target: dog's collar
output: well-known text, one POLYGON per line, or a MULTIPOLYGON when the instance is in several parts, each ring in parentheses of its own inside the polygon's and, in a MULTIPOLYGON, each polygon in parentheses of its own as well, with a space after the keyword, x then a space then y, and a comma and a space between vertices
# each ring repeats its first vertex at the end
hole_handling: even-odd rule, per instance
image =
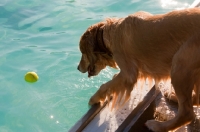
POLYGON ((102 27, 98 28, 96 37, 97 47, 96 46, 95 51, 97 51, 97 52, 109 55, 111 58, 113 56, 112 52, 107 48, 104 42, 103 37, 103 27, 105 26, 100 26, 102 27))

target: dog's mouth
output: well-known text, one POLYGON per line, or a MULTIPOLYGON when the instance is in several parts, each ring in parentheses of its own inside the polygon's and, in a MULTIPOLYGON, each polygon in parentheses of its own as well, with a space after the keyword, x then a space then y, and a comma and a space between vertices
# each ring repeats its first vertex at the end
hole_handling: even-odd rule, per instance
POLYGON ((88 77, 95 76, 95 66, 93 66, 89 65, 88 68, 88 77))

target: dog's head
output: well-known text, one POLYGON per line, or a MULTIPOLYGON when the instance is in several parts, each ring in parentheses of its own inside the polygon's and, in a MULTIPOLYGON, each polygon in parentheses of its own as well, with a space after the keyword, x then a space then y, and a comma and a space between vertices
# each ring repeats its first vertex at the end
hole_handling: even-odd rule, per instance
POLYGON ((88 77, 98 75, 99 72, 107 66, 114 67, 112 68, 117 68, 115 61, 113 59, 111 50, 107 48, 104 42, 103 37, 103 32, 105 24, 104 22, 101 22, 94 25, 90 26, 82 36, 80 40, 80 42, 79 47, 82 54, 82 56, 80 62, 78 66, 78 70, 83 73, 89 72, 88 73, 88 77))

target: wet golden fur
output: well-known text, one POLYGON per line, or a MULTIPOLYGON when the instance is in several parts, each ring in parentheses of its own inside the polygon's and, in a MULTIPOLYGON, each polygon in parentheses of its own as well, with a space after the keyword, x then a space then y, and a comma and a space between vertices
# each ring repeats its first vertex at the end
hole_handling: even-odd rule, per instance
POLYGON ((138 79, 145 78, 153 79, 157 82, 166 79, 171 78, 171 82, 175 90, 179 105, 179 110, 177 116, 172 120, 164 122, 159 122, 152 120, 146 122, 147 127, 156 132, 163 132, 175 129, 194 120, 194 114, 192 105, 192 91, 195 86, 198 90, 200 86, 200 9, 196 8, 190 8, 192 9, 187 9, 170 12, 166 14, 153 15, 146 12, 138 12, 127 17, 118 19, 108 19, 106 21, 95 24, 88 28, 81 38, 80 43, 80 49, 82 53, 82 57, 78 69, 83 73, 88 72, 88 76, 94 76, 107 66, 115 68, 118 66, 120 70, 119 74, 114 78, 101 86, 97 92, 92 96, 89 102, 90 105, 103 101, 108 97, 112 95, 115 99, 120 95, 124 95, 128 99, 133 88, 138 79), (101 36, 100 31, 103 31, 101 36))

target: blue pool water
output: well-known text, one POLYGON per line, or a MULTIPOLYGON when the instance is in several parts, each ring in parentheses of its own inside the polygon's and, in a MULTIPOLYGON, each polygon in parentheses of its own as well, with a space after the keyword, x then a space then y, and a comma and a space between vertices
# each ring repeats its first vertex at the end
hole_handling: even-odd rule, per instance
POLYGON ((193 0, 151 0, 147 1, 137 0, 120 0, 116 1, 110 0, 101 0, 97 1, 87 0, 1 0, 0 3, 0 132, 67 132, 75 123, 88 109, 88 99, 98 88, 102 83, 112 78, 113 74, 118 71, 107 68, 101 72, 99 76, 88 79, 86 74, 80 73, 77 69, 81 54, 80 54, 78 45, 81 34, 85 31, 88 26, 109 17, 124 17, 134 12, 142 10, 150 12, 154 14, 167 12, 174 9, 185 8, 191 4, 193 0), (24 74, 29 71, 34 71, 38 73, 40 79, 35 83, 28 83, 24 81, 24 74))

